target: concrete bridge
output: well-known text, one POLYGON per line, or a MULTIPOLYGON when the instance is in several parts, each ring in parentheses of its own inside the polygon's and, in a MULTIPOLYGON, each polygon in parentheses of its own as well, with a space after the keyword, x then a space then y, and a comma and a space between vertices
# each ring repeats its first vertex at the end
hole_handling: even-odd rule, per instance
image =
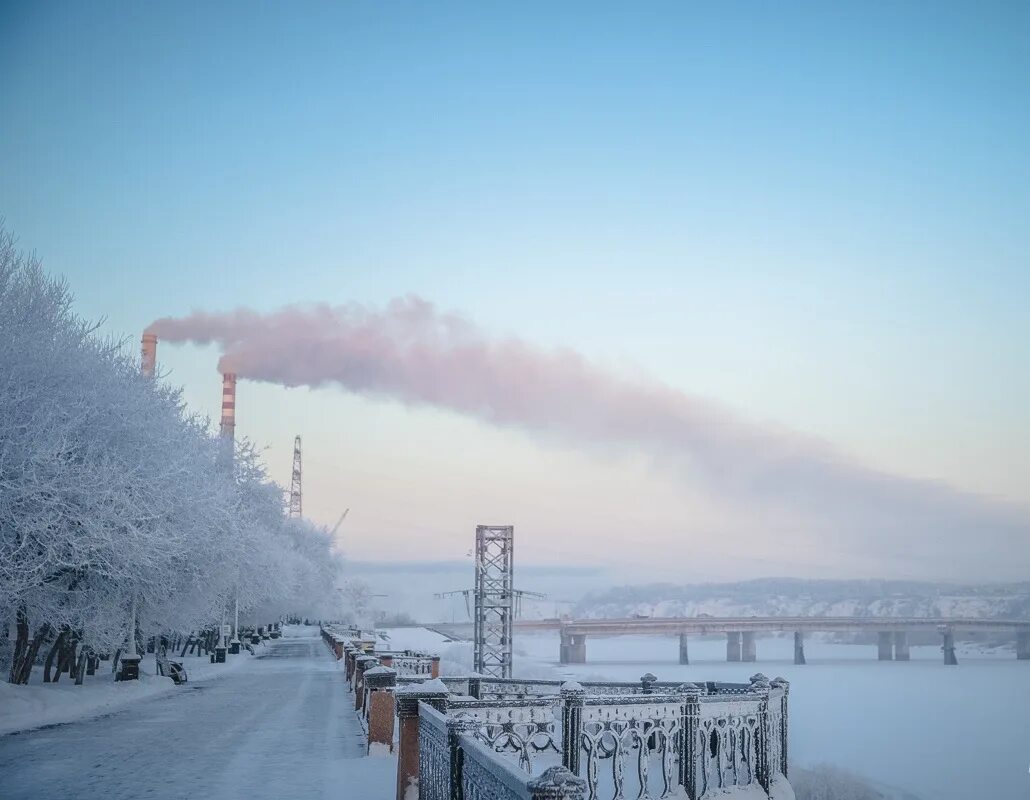
MULTIPOLYGON (((558 631, 560 635, 559 659, 561 663, 586 663, 586 641, 589 636, 657 635, 679 635, 679 663, 689 664, 688 636, 693 635, 725 634, 727 644, 727 662, 753 662, 757 660, 756 633, 792 632, 794 636, 794 664, 805 664, 804 635, 813 632, 862 632, 877 633, 878 660, 909 661, 909 633, 930 632, 941 636, 945 664, 957 664, 955 649, 955 632, 987 632, 1012 634, 1016 641, 1016 658, 1030 661, 1030 620, 1024 619, 861 617, 767 617, 750 616, 746 617, 727 617, 523 620, 514 623, 517 632, 558 631)), ((435 628, 452 636, 459 636, 462 628, 472 626, 440 625, 435 628)))

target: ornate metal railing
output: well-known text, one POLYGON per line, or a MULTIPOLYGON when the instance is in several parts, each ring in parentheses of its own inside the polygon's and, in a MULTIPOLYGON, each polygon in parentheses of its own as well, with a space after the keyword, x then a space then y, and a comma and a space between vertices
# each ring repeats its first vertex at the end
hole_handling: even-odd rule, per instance
MULTIPOLYGON (((452 739, 458 734, 475 740, 494 757, 529 776, 539 776, 559 764, 584 780, 588 800, 654 799, 685 795, 693 800, 713 791, 755 784, 767 792, 774 777, 787 771, 787 703, 789 687, 781 678, 771 682, 758 674, 747 684, 680 684, 670 691, 647 675, 641 684, 607 685, 608 694, 597 693, 594 686, 566 683, 559 693, 499 700, 447 698, 445 723, 452 739)), ((547 682, 522 683, 542 689, 547 682)), ((509 797, 499 789, 496 797, 509 797)))
POLYGON ((448 717, 494 752, 513 756, 520 768, 531 774, 539 774, 543 769, 538 767, 542 760, 551 765, 560 763, 562 750, 561 733, 561 700, 557 697, 498 701, 454 700, 448 704, 448 717), (550 762, 546 761, 546 755, 554 755, 550 762))
POLYGON ((418 723, 419 755, 418 760, 419 800, 452 800, 452 746, 447 717, 426 703, 420 703, 418 710, 418 723))
MULTIPOLYGON (((539 697, 557 697, 564 682, 560 680, 532 679, 503 679, 473 675, 469 676, 440 676, 453 693, 471 696, 480 700, 512 700, 539 697)), ((634 682, 580 682, 581 686, 592 696, 623 696, 676 691, 683 682, 659 681, 649 674, 634 682)), ((722 695, 743 694, 751 690, 751 683, 735 683, 709 682, 701 685, 705 693, 722 695)), ((423 677, 399 673, 398 684, 420 681, 423 677)))
MULTIPOLYGON (((458 716, 444 715, 425 702, 418 706, 419 724, 419 800, 583 800, 586 784, 559 764, 555 764, 535 775, 520 767, 517 760, 500 755, 498 750, 482 741, 480 730, 505 723, 497 723, 498 716, 488 714, 486 708, 469 709, 458 716), (472 718, 477 711, 482 720, 472 718)), ((493 741, 505 751, 510 745, 502 743, 502 734, 493 741)))
POLYGON ((579 752, 568 755, 565 759, 586 777, 589 797, 609 796, 619 798, 628 796, 665 798, 675 793, 680 783, 678 767, 683 726, 683 697, 673 694, 585 699, 578 724, 566 735, 572 743, 577 727, 579 732, 579 752), (602 765, 606 771, 602 780, 602 765))
POLYGON ((420 654, 412 655, 393 655, 391 665, 397 672, 398 676, 418 676, 427 677, 431 676, 433 663, 432 656, 420 654))
MULTIPOLYGON (((440 676, 439 679, 448 689, 451 694, 463 696, 472 696, 469 688, 470 678, 463 676, 440 676)), ((397 681, 397 686, 409 686, 426 682, 427 676, 408 676, 398 676, 397 681)))
MULTIPOLYGON (((525 679, 503 679, 472 676, 469 680, 469 694, 478 699, 487 700, 502 700, 559 695, 563 681, 557 680, 525 679)), ((630 682, 584 682, 580 684, 590 695, 605 696, 612 695, 616 696, 640 694, 654 691, 675 690, 682 682, 660 682, 651 674, 644 676, 640 681, 630 682)))
POLYGON ((493 751, 468 734, 460 734, 458 738, 458 750, 460 769, 460 800, 579 800, 584 796, 585 783, 560 766, 552 766, 536 778, 512 765, 506 760, 498 759, 493 751))

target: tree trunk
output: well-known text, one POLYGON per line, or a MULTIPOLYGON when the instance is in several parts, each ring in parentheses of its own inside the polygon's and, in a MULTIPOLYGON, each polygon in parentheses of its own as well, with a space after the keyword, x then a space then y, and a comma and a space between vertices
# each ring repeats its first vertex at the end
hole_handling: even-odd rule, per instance
POLYGON ((73 635, 69 642, 67 662, 67 666, 70 678, 75 679, 77 676, 76 667, 77 669, 77 655, 76 651, 78 646, 78 638, 73 635))
POLYGON ((86 671, 86 662, 89 656, 89 648, 84 646, 80 652, 76 668, 75 681, 75 685, 82 685, 86 671))
POLYGON ((28 647, 29 631, 29 627, 24 605, 18 609, 16 616, 16 642, 10 671, 8 681, 9 683, 16 684, 20 682, 20 673, 22 665, 22 660, 28 647))
POLYGON ((39 649, 41 645, 49 635, 49 625, 43 625, 38 630, 27 650, 23 657, 23 660, 19 672, 17 683, 24 685, 28 684, 31 674, 39 649))
POLYGON ((45 660, 44 668, 43 683, 49 683, 52 681, 51 671, 55 656, 60 652, 64 645, 67 634, 67 630, 61 630, 54 643, 50 649, 45 660))

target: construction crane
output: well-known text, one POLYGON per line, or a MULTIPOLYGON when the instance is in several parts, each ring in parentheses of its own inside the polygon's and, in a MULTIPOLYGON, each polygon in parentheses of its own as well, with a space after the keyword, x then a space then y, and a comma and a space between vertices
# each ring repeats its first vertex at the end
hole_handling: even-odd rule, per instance
POLYGON ((288 518, 302 518, 302 470, 301 437, 297 435, 294 442, 293 460, 291 486, 289 498, 289 503, 288 518))
POLYGON ((330 532, 330 539, 334 536, 340 527, 349 512, 349 508, 347 508, 341 515, 336 523, 330 532))

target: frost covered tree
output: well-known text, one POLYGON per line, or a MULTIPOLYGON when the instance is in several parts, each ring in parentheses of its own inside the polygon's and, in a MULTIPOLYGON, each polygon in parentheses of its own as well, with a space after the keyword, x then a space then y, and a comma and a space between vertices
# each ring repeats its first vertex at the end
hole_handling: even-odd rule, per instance
POLYGON ((73 313, 71 292, 63 282, 47 276, 36 259, 18 251, 12 236, 0 227, 0 610, 3 630, 14 624, 14 636, 0 637, 0 658, 6 661, 9 682, 26 683, 45 643, 73 642, 100 652, 116 650, 133 636, 188 631, 217 622, 230 603, 274 615, 331 596, 337 562, 327 538, 311 527, 284 519, 281 489, 270 481, 250 444, 239 443, 231 469, 227 469, 223 443, 210 434, 208 421, 189 413, 176 389, 142 375, 134 352, 73 313))

